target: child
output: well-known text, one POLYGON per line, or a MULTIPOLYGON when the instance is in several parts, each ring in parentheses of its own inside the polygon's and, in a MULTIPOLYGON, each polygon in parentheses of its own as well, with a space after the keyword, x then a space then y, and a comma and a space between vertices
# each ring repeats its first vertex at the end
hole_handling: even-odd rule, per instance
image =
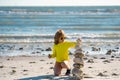
POLYGON ((66 75, 70 75, 71 68, 70 67, 69 56, 68 49, 76 46, 76 42, 68 42, 64 41, 65 37, 66 37, 63 30, 58 30, 55 35, 54 38, 54 40, 53 53, 48 55, 49 58, 55 58, 56 56, 56 62, 54 68, 54 75, 56 76, 60 76, 62 68, 66 68, 67 70, 65 74, 66 75))

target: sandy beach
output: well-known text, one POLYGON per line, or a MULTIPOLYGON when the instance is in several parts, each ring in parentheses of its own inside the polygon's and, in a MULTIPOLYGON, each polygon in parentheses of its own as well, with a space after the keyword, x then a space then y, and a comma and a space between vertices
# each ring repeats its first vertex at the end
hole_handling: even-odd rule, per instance
MULTIPOLYGON (((70 76, 66 76, 54 77, 53 75, 53 71, 55 59, 48 59, 48 57, 44 55, 45 56, 28 56, 22 55, 24 56, 4 56, 0 57, 0 79, 3 80, 72 80, 69 78, 71 78, 70 76)), ((84 75, 84 76, 83 80, 119 80, 120 78, 120 54, 115 55, 108 55, 102 54, 104 55, 86 55, 84 59, 85 65, 83 69, 84 75)), ((72 67, 73 61, 73 55, 70 55, 71 67, 74 68, 72 67)), ((64 68, 61 75, 64 75, 65 71, 65 69, 64 68)))
MULTIPOLYGON (((67 70, 63 69, 62 72, 61 76, 57 77, 54 76, 54 72, 53 71, 54 67, 55 59, 50 59, 46 56, 51 53, 52 53, 52 43, 50 44, 43 44, 45 43, 37 44, 15 44, 9 44, 5 43, 7 44, 0 44, 0 51, 1 49, 0 56, 0 79, 3 80, 73 80, 72 75, 72 74, 69 76, 64 76, 64 75, 66 71, 67 70)), ((120 49, 119 45, 120 46, 119 42, 83 42, 81 47, 85 55, 84 60, 84 67, 82 68, 84 75, 84 76, 83 80, 119 80, 120 78, 120 49)), ((71 69, 73 69, 73 67, 74 61, 73 63, 74 53, 75 49, 70 49, 70 55, 71 69)))

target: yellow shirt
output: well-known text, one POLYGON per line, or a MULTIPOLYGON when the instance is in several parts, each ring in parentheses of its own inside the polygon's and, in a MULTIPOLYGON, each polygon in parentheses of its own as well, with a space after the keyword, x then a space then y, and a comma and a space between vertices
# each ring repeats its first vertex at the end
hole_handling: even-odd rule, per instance
POLYGON ((66 60, 69 60, 69 56, 68 49, 74 47, 75 47, 76 43, 77 42, 62 42, 64 43, 60 43, 56 45, 56 43, 53 47, 53 52, 52 56, 51 54, 52 58, 56 57, 56 61, 58 62, 62 62, 66 60))

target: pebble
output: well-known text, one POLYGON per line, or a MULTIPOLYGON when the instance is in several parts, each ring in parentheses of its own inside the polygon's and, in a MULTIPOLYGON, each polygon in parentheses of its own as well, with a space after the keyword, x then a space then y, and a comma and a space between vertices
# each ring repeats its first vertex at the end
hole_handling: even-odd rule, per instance
POLYGON ((15 71, 17 70, 13 70, 9 73, 12 75, 17 72, 15 71))
POLYGON ((118 74, 114 73, 113 72, 112 76, 118 76, 118 74))
POLYGON ((94 68, 92 67, 87 67, 90 68, 94 68))
POLYGON ((46 61, 42 59, 41 59, 40 61, 46 61))
POLYGON ((110 60, 106 60, 102 61, 105 62, 110 63, 110 60))
POLYGON ((90 59, 86 62, 90 63, 94 63, 94 60, 92 59, 90 59))
POLYGON ((85 57, 82 59, 86 60, 89 58, 85 57))
POLYGON ((54 69, 54 67, 50 67, 50 69, 54 69))
POLYGON ((101 57, 100 59, 107 59, 105 57, 101 57))
POLYGON ((92 51, 100 51, 102 49, 98 48, 92 47, 92 51))
POLYGON ((108 50, 106 54, 107 55, 111 55, 112 54, 112 50, 108 50))
POLYGON ((53 62, 50 62, 50 64, 53 64, 53 62))
POLYGON ((102 74, 104 73, 100 73, 96 76, 106 77, 108 75, 102 74))
POLYGON ((29 71, 25 69, 24 68, 23 72, 29 71))
POLYGON ((4 66, 0 66, 0 68, 4 68, 4 66))
POLYGON ((19 48, 19 50, 23 50, 23 48, 19 48))
POLYGON ((45 50, 47 51, 52 51, 52 49, 50 47, 45 50))
POLYGON ((37 63, 35 62, 29 62, 30 64, 33 63, 37 63))

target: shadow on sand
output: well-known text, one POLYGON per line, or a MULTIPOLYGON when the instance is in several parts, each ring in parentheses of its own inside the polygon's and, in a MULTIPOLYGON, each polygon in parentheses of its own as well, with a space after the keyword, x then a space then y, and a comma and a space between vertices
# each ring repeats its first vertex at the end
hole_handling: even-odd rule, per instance
POLYGON ((16 80, 73 80, 72 77, 68 76, 63 76, 57 77, 53 75, 43 75, 41 76, 31 77, 18 79, 16 80))

